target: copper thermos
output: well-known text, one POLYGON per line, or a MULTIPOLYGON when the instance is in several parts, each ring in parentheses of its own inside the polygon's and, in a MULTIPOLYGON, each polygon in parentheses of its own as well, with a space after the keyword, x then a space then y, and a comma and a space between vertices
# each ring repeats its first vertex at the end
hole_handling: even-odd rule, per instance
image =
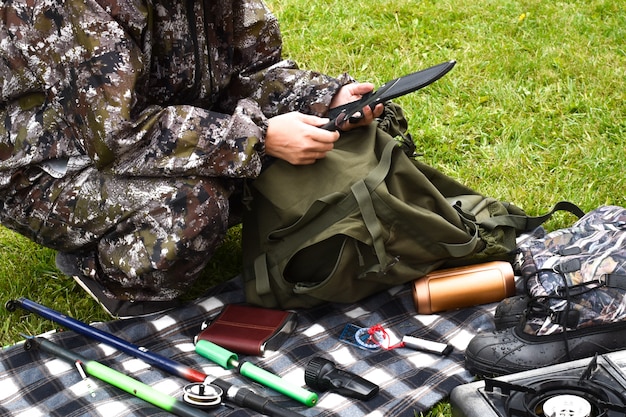
POLYGON ((481 264, 438 270, 432 272, 414 281, 413 290, 414 303, 419 314, 426 314, 500 301, 515 294, 516 290, 513 270, 510 263, 501 261, 494 261, 481 264))

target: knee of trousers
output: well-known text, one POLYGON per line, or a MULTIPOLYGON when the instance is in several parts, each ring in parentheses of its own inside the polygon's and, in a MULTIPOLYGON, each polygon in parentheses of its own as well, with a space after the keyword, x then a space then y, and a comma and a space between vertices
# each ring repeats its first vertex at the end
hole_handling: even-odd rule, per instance
POLYGON ((119 223, 99 240, 97 245, 99 262, 107 275, 116 276, 120 273, 125 276, 122 280, 137 277, 144 277, 157 271, 170 271, 181 280, 181 273, 191 275, 199 273, 224 238, 228 225, 228 196, 220 186, 207 181, 198 181, 192 184, 184 184, 173 193, 161 199, 152 201, 119 223))

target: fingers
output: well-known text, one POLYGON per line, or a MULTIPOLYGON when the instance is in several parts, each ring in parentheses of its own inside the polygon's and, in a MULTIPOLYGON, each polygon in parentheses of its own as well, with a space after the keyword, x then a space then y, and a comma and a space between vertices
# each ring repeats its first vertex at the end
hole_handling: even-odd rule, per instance
POLYGON ((320 129, 320 127, 328 123, 331 120, 327 118, 322 118, 314 116, 297 113, 299 120, 316 130, 309 131, 313 139, 322 142, 335 142, 338 138, 339 134, 337 132, 331 131, 324 129, 320 129))
POLYGON ((339 137, 339 132, 326 130, 318 127, 328 122, 328 119, 294 112, 273 117, 269 121, 265 141, 266 153, 295 165, 310 164, 326 156, 327 152, 333 149, 334 143, 339 137))
POLYGON ((373 117, 376 118, 380 117, 383 113, 384 109, 384 104, 379 103, 374 109, 373 113, 373 117))
POLYGON ((366 82, 364 83, 355 83, 347 84, 346 86, 353 95, 357 95, 360 96, 366 94, 374 90, 374 84, 366 82))
POLYGON ((369 106, 365 106, 360 113, 355 115, 349 120, 344 123, 339 128, 344 131, 348 131, 358 127, 365 126, 369 124, 376 118, 382 115, 385 105, 378 103, 373 110, 369 106))
POLYGON ((333 98, 330 104, 330 108, 338 107, 343 105, 360 99, 364 95, 374 90, 374 84, 370 83, 351 83, 343 86, 337 93, 333 98))

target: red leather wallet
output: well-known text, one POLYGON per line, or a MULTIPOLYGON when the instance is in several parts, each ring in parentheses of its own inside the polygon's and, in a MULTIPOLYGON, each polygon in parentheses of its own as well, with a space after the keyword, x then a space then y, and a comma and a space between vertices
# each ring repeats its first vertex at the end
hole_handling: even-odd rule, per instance
POLYGON ((295 312, 263 308, 239 304, 227 304, 214 319, 203 323, 201 332, 196 336, 196 340, 207 340, 233 352, 250 355, 263 356, 266 351, 275 351, 281 346, 297 325, 297 316, 295 312))

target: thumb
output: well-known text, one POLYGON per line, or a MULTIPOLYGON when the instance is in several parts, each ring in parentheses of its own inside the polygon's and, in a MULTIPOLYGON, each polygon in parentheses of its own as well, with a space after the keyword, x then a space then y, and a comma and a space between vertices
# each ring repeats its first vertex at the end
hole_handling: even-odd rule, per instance
POLYGON ((321 126, 329 122, 330 118, 324 118, 312 115, 309 115, 300 113, 298 119, 304 123, 313 126, 317 126, 315 127, 321 126))

